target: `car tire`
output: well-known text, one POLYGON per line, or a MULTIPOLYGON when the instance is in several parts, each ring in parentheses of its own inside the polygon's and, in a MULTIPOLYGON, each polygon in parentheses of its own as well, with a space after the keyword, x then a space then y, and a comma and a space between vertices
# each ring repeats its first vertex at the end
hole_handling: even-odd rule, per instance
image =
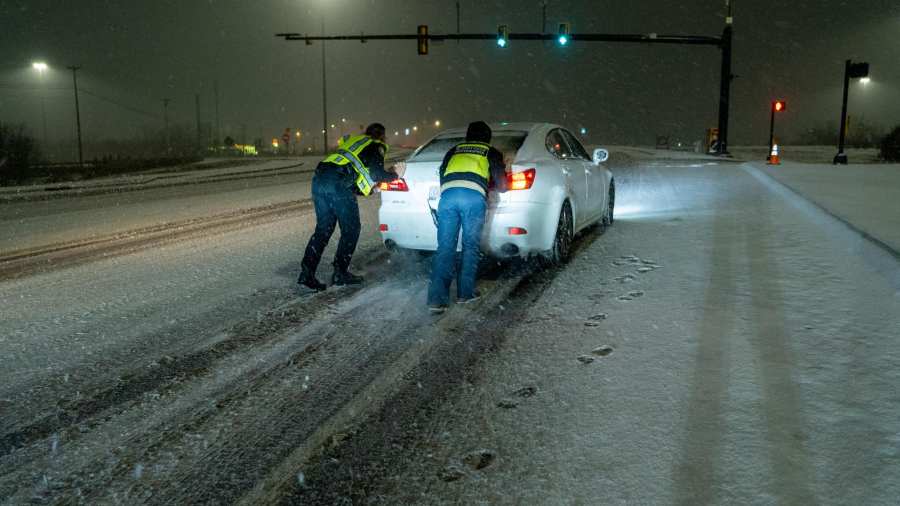
POLYGON ((602 224, 604 228, 612 225, 614 221, 615 193, 615 186, 614 181, 611 181, 609 191, 607 208, 605 212, 602 220, 602 224))
POLYGON ((552 248, 548 253, 545 258, 547 266, 552 267, 563 265, 569 260, 571 253, 574 237, 574 226, 571 207, 568 201, 565 201, 562 207, 552 248))

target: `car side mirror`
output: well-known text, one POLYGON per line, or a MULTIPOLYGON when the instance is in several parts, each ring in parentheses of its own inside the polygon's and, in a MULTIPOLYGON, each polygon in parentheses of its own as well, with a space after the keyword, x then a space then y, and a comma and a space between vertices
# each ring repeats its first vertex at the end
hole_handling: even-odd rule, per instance
POLYGON ((594 150, 593 157, 593 161, 596 165, 607 161, 609 157, 609 152, 605 149, 599 148, 594 150))

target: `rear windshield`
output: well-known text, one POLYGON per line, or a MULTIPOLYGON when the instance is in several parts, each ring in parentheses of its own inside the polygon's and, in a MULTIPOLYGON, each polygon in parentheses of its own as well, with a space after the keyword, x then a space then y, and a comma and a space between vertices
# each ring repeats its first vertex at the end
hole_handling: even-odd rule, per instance
MULTIPOLYGON (((418 150, 409 161, 416 162, 427 162, 442 161, 447 152, 456 145, 465 141, 464 136, 439 136, 418 150)), ((525 139, 528 133, 515 131, 516 132, 507 131, 505 132, 495 132, 491 141, 491 145, 502 153, 505 158, 514 158, 525 139)))

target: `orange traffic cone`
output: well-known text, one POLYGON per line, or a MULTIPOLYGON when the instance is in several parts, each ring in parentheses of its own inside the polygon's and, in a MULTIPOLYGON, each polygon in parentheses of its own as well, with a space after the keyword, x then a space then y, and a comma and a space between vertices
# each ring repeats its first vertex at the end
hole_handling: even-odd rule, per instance
POLYGON ((779 148, 778 144, 776 142, 772 147, 771 153, 767 159, 767 164, 772 165, 780 165, 779 148))

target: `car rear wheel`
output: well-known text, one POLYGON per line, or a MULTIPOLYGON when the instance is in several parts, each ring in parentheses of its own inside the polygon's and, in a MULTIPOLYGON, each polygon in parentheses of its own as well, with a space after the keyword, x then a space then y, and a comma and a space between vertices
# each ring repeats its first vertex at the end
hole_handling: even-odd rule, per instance
POLYGON ((571 253, 574 234, 574 227, 570 205, 567 201, 563 203, 552 248, 546 258, 547 262, 550 266, 558 266, 564 264, 569 260, 571 253))

